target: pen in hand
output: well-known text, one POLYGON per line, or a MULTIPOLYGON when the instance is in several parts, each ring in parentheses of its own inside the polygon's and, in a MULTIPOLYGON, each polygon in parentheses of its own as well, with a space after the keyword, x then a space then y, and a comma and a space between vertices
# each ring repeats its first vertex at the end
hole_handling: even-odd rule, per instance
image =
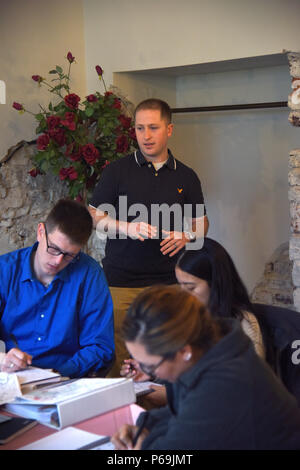
POLYGON ((14 334, 11 333, 10 336, 10 338, 14 344, 15 347, 19 349, 20 349, 18 343, 18 342, 14 334))
POLYGON ((136 445, 138 440, 146 426, 146 424, 148 417, 148 412, 144 412, 144 413, 142 416, 140 424, 138 429, 132 441, 132 447, 133 449, 136 445))

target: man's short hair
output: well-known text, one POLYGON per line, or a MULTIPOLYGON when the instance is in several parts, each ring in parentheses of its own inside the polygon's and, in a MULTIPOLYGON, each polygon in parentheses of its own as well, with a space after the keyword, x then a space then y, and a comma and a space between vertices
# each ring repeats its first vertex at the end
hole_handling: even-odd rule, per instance
POLYGON ((150 109, 155 110, 159 110, 161 114, 161 118, 165 120, 166 120, 167 124, 170 124, 172 120, 172 113, 170 108, 168 104, 164 101, 159 99, 153 98, 152 99, 148 99, 143 101, 137 105, 137 106, 134 113, 134 117, 136 117, 137 112, 143 110, 148 110, 150 109))
POLYGON ((50 233, 57 229, 69 238, 70 241, 74 244, 82 246, 87 242, 92 232, 93 226, 92 218, 89 212, 85 206, 73 200, 65 198, 67 199, 60 199, 52 209, 47 217, 45 222, 48 232, 50 233))

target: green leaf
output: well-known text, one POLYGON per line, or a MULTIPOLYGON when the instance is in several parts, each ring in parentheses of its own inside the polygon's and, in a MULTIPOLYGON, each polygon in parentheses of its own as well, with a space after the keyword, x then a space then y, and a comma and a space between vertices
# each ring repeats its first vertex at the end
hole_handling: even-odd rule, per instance
POLYGON ((44 118, 43 114, 39 113, 40 114, 36 114, 35 117, 37 120, 38 121, 42 121, 44 118))
POLYGON ((56 66, 56 69, 57 73, 63 73, 63 70, 60 66, 56 66))
POLYGON ((94 113, 94 109, 91 107, 87 107, 85 111, 85 113, 87 117, 91 117, 94 113))
POLYGON ((54 74, 58 73, 57 70, 51 70, 50 69, 49 74, 54 74))

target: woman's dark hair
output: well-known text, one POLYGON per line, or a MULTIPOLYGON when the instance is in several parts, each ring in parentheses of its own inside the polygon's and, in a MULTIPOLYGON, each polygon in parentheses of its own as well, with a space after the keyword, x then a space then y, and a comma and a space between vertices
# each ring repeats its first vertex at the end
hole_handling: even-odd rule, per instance
POLYGON ((60 199, 52 209, 47 217, 45 223, 49 234, 50 233, 57 229, 61 231, 65 235, 75 244, 83 246, 88 240, 92 232, 93 226, 92 218, 89 212, 85 206, 73 200, 65 198, 67 199, 60 199))
POLYGON ((183 347, 187 344, 200 348, 204 352, 211 348, 221 337, 221 328, 219 324, 210 314, 206 307, 193 295, 177 286, 164 286, 156 285, 143 290, 136 298, 129 308, 125 317, 121 330, 124 341, 129 342, 138 342, 144 345, 146 351, 150 354, 171 358, 183 347))
POLYGON ((214 240, 208 238, 204 238, 204 243, 202 248, 198 250, 191 250, 185 251, 177 261, 177 265, 181 270, 201 279, 206 280, 210 288, 210 295, 208 308, 213 315, 224 317, 235 317, 241 319, 243 318, 242 310, 254 311, 250 301, 247 290, 237 271, 232 259, 223 246, 214 240))

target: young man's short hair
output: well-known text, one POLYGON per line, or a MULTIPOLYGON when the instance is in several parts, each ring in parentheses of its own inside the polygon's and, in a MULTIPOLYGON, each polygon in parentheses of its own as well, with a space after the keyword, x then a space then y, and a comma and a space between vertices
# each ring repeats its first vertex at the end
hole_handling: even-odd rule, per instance
POLYGON ((172 115, 171 110, 168 104, 164 101, 159 99, 153 98, 142 101, 142 102, 137 105, 137 106, 134 113, 134 117, 136 117, 137 112, 143 110, 159 110, 161 114, 161 118, 165 120, 166 120, 167 124, 170 124, 172 120, 172 115))
POLYGON ((60 199, 52 209, 46 219, 45 224, 49 233, 50 233, 57 229, 69 238, 72 243, 83 246, 88 240, 92 232, 93 226, 92 218, 89 212, 85 206, 73 200, 65 198, 67 199, 60 199))

